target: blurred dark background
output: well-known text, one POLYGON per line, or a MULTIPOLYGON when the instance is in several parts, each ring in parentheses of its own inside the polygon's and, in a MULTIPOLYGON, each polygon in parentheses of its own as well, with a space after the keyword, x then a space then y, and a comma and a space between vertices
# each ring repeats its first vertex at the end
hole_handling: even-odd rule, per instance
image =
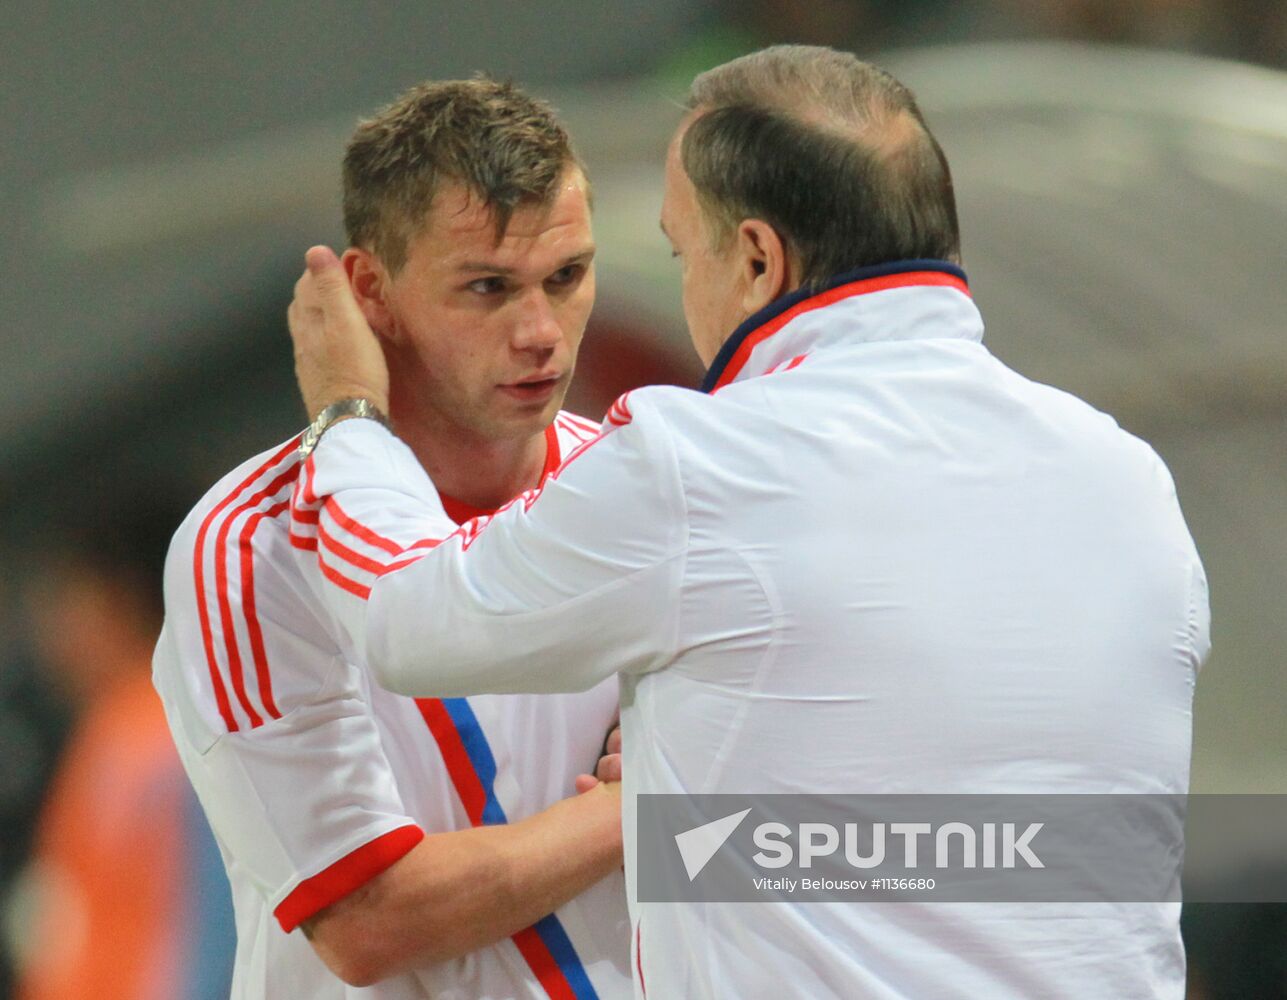
MULTIPOLYGON (((284 311, 306 245, 340 241, 337 163, 355 120, 418 80, 491 72, 551 98, 569 123, 595 182, 601 293, 570 408, 597 419, 617 393, 635 384, 699 378, 678 307, 678 278, 657 229, 662 151, 694 72, 779 40, 836 45, 888 66, 915 91, 956 172, 967 267, 994 352, 1022 372, 1080 394, 1152 443, 1171 467, 1212 584, 1214 653, 1197 686, 1193 791, 1287 793, 1287 614, 1287 3, 1249 0, 713 0, 515 4, 491 0, 358 7, 326 0, 182 8, 142 1, 94 6, 56 1, 8 8, 0 41, 0 160, 4 307, 0 314, 0 561, 0 882, 6 946, 0 948, 0 998, 16 995, 15 968, 26 968, 26 998, 89 996, 56 972, 107 948, 101 926, 156 928, 154 997, 226 996, 227 916, 213 857, 145 692, 157 555, 182 512, 228 467, 296 432, 303 418, 293 385, 284 311), (139 835, 126 821, 130 811, 163 840, 148 848, 184 891, 112 909, 117 884, 90 875, 139 835), (199 924, 223 929, 203 953, 182 932, 199 924), (196 845, 181 857, 167 842, 196 845)), ((1186 908, 1193 998, 1287 998, 1287 920, 1281 907, 1210 903, 1186 908)), ((110 950, 98 959, 109 972, 123 960, 110 950)))

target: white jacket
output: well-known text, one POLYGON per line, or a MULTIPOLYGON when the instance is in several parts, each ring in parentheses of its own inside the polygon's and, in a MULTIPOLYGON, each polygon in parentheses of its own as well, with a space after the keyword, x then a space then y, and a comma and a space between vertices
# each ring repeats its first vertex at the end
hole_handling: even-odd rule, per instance
MULTIPOLYGON (((937 262, 909 262, 846 275, 821 293, 791 295, 744 323, 719 354, 702 393, 661 386, 634 391, 613 406, 605 435, 570 457, 540 492, 459 531, 412 486, 419 467, 400 441, 372 421, 350 420, 328 432, 310 461, 308 488, 295 491, 300 512, 320 511, 323 532, 382 565, 365 572, 324 543, 318 556, 351 584, 323 592, 382 684, 408 694, 583 690, 614 672, 622 673, 628 889, 635 902, 632 796, 642 793, 1186 792, 1188 784, 1193 681, 1209 645, 1206 581, 1166 469, 1153 450, 1080 400, 1011 372, 981 345, 982 323, 959 269, 937 262), (374 550, 327 513, 335 498, 356 519, 409 542, 399 556, 374 550)), ((1183 996, 1184 964, 1176 904, 643 905, 633 902, 638 994, 656 997, 1172 998, 1183 996)))

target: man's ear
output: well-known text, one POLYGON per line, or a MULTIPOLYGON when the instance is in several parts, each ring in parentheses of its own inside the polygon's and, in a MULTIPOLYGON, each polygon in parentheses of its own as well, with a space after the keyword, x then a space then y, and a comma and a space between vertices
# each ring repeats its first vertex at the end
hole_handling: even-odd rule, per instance
POLYGON ((390 280, 385 266, 372 252, 359 247, 348 247, 340 258, 355 298, 368 324, 377 336, 392 343, 397 341, 398 332, 396 324, 392 320, 392 313, 388 299, 390 280))
POLYGON ((748 317, 795 288, 792 262, 782 239, 775 229, 765 221, 757 219, 745 219, 738 226, 734 250, 739 264, 739 280, 742 287, 742 309, 748 317))

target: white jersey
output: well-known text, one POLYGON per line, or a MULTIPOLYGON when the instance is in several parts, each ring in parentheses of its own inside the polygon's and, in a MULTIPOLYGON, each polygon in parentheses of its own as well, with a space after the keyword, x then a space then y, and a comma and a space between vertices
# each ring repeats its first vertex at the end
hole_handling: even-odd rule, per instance
POLYGON ((310 460, 310 491, 297 491, 294 507, 382 565, 325 595, 382 683, 407 693, 582 690, 622 670, 627 876, 632 902, 637 995, 658 998, 857 998, 871 1000, 1085 998, 1180 1000, 1185 990, 1178 904, 827 903, 637 904, 632 796, 641 793, 1184 793, 1188 786, 1193 680, 1209 646, 1206 581, 1165 466, 1150 448, 1078 399, 1009 371, 982 346, 982 322, 957 268, 919 261, 852 273, 816 295, 794 294, 748 321, 723 348, 708 377, 709 395, 659 386, 629 393, 608 414, 615 428, 566 462, 537 496, 457 531, 413 488, 411 453, 377 423, 351 420, 328 433, 310 460), (382 559, 330 513, 353 505, 420 544, 382 559), (407 655, 419 645, 436 649, 432 659, 407 655))
MULTIPOLYGON (((299 477, 298 439, 246 463, 217 484, 189 516, 175 537, 166 566, 166 620, 154 661, 154 674, 181 757, 215 831, 231 882, 238 935, 233 1000, 380 998, 607 1000, 630 995, 629 928, 622 877, 608 877, 528 930, 462 958, 384 980, 366 989, 348 987, 325 967, 296 926, 389 867, 428 834, 519 820, 571 795, 576 774, 593 770, 618 703, 618 683, 610 678, 581 694, 411 699, 375 687, 320 599, 317 518, 290 512, 289 499, 299 477)), ((546 475, 566 453, 597 433, 597 425, 562 412, 547 433, 546 475)), ((395 543, 363 530, 363 544, 379 552, 395 543)), ((422 473, 419 488, 438 499, 422 473)))

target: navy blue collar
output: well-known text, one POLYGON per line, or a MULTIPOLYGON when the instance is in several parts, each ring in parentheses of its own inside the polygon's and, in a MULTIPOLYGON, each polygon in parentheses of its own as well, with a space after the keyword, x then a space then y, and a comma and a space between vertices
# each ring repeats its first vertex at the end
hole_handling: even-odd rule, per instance
POLYGON ((709 393, 715 388, 734 356, 747 338, 778 316, 801 303, 836 288, 861 280, 905 273, 929 271, 945 273, 966 281, 965 272, 956 265, 940 260, 904 260, 860 268, 831 278, 818 287, 798 289, 779 298, 743 321, 721 347, 701 383, 700 391, 709 393))

